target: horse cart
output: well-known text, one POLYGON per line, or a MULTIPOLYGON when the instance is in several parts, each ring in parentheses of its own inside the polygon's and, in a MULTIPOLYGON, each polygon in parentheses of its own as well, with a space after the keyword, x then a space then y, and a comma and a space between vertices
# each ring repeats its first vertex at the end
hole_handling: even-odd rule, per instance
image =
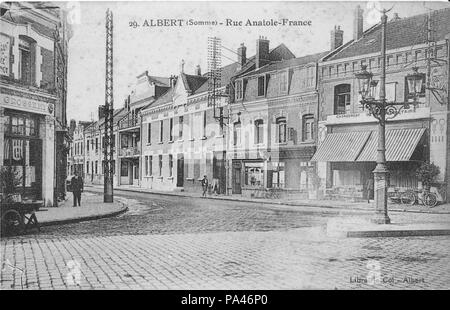
POLYGON ((19 235, 24 233, 29 230, 36 229, 39 231, 39 224, 35 214, 43 204, 42 202, 34 201, 19 201, 21 202, 4 200, 0 203, 1 221, 1 236, 12 235, 19 235))

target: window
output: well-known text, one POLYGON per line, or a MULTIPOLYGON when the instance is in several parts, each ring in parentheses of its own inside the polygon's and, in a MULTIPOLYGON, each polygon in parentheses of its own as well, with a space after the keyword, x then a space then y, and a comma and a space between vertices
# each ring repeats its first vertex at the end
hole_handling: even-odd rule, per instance
POLYGON ((189 124, 189 137, 192 141, 194 138, 194 114, 192 114, 190 115, 189 124))
POLYGON ((128 175, 128 163, 124 161, 122 161, 121 168, 121 177, 127 177, 128 175))
POLYGON ((233 140, 233 145, 240 145, 241 143, 241 122, 239 121, 234 123, 233 140))
POLYGON ((244 170, 245 171, 244 176, 244 183, 245 185, 256 186, 263 186, 264 182, 263 163, 245 163, 244 170))
POLYGON ((182 139, 183 137, 183 131, 184 121, 184 117, 182 116, 179 117, 179 122, 178 127, 179 125, 178 132, 178 139, 182 139))
POLYGON ((94 172, 94 162, 91 162, 91 173, 93 176, 94 172))
POLYGON ((159 142, 163 142, 163 120, 161 120, 160 123, 160 133, 159 142))
POLYGON ((159 176, 162 176, 162 165, 163 159, 162 157, 164 156, 160 155, 159 156, 159 161, 158 159, 159 165, 159 176))
POLYGON ((151 123, 148 123, 147 132, 147 143, 150 144, 151 144, 151 123))
POLYGON ((287 72, 282 72, 280 75, 280 91, 283 92, 287 92, 288 88, 288 72, 286 71, 287 72))
POLYGON ((31 41, 23 38, 19 38, 19 78, 24 84, 31 85, 33 82, 33 69, 34 65, 32 57, 33 45, 31 41))
POLYGON ((303 141, 307 141, 314 140, 314 119, 313 115, 304 115, 303 118, 302 122, 303 126, 303 141))
POLYGON ((95 150, 97 153, 98 149, 98 138, 96 138, 95 141, 95 150))
POLYGON ((275 187, 280 188, 284 188, 285 184, 285 167, 284 162, 273 162, 272 164, 273 168, 272 175, 272 186, 275 187))
POLYGON ((169 177, 172 177, 173 173, 173 155, 169 154, 169 177))
POLYGON ((241 80, 239 80, 235 82, 235 99, 238 100, 242 99, 243 97, 243 81, 241 80))
POLYGON ((206 137, 206 115, 207 117, 206 112, 205 110, 203 113, 203 120, 202 124, 203 122, 202 133, 202 137, 206 137))
POLYGON ((148 156, 145 156, 145 175, 149 175, 149 171, 148 168, 149 170, 148 156))
POLYGON ((87 145, 86 143, 87 152, 89 152, 89 139, 87 139, 87 145))
POLYGON ((314 82, 316 78, 316 76, 315 72, 314 67, 310 67, 306 68, 306 87, 312 87, 314 86, 314 82))
POLYGON ((256 120, 255 123, 255 143, 258 144, 263 143, 264 141, 264 125, 263 120, 256 120))
POLYGON ((98 161, 95 161, 95 174, 98 174, 98 161))
POLYGON ((87 161, 86 164, 86 173, 89 174, 89 161, 87 161))
POLYGON ((265 76, 259 76, 258 79, 258 96, 265 96, 265 76))
POLYGON ((287 141, 287 133, 286 118, 284 117, 278 117, 276 120, 276 126, 277 140, 275 140, 279 143, 283 143, 287 141))
POLYGON ((173 118, 170 118, 169 121, 169 141, 173 141, 173 118))
POLYGON ((35 117, 20 115, 13 115, 7 116, 6 114, 5 119, 5 123, 6 127, 5 129, 6 133, 11 134, 23 136, 38 136, 38 121, 35 117))
POLYGON ((342 84, 335 86, 335 105, 334 114, 345 114, 349 112, 350 110, 350 84, 342 84))
POLYGON ((153 164, 152 166, 153 162, 153 156, 150 155, 148 159, 148 175, 153 175, 153 170, 152 168, 153 164))

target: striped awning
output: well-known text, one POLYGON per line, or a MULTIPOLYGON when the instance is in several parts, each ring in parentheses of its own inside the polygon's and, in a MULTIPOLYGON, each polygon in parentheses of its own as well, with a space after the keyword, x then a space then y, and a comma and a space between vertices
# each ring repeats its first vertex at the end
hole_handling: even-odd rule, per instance
MULTIPOLYGON (((425 128, 417 128, 413 129, 396 129, 386 130, 386 161, 409 161, 417 146, 425 131, 425 128)), ((378 135, 377 131, 373 131, 368 142, 357 159, 358 162, 372 162, 376 161, 378 135)))
POLYGON ((358 132, 331 133, 326 135, 325 139, 318 148, 318 150, 310 161, 327 162, 351 162, 355 161, 368 140, 371 133, 370 131, 362 131, 358 132))

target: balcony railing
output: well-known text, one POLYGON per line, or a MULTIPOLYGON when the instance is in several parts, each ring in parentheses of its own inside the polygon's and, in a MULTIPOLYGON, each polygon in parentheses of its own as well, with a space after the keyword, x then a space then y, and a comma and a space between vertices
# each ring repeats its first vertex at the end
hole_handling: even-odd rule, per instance
POLYGON ((140 117, 139 117, 136 115, 132 116, 130 112, 128 115, 127 115, 119 121, 119 129, 123 129, 130 128, 138 126, 140 126, 141 120, 140 122, 140 117))
POLYGON ((140 155, 140 147, 138 146, 135 147, 123 148, 122 147, 119 151, 119 156, 126 157, 128 157, 140 155))

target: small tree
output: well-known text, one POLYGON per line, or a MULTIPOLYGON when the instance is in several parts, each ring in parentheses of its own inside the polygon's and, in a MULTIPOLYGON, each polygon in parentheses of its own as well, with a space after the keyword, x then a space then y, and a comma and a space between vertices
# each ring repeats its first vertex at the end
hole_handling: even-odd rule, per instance
POLYGON ((416 176, 418 177, 419 181, 421 181, 424 188, 425 188, 428 192, 433 182, 434 183, 436 181, 436 177, 440 174, 440 170, 438 166, 437 167, 434 163, 430 163, 424 162, 418 169, 416 172, 416 176))
POLYGON ((10 195, 16 193, 17 187, 20 186, 21 182, 22 182, 22 178, 15 169, 14 167, 10 166, 5 167, 5 166, 0 168, 0 177, 1 183, 0 183, 2 195, 6 198, 10 195))

